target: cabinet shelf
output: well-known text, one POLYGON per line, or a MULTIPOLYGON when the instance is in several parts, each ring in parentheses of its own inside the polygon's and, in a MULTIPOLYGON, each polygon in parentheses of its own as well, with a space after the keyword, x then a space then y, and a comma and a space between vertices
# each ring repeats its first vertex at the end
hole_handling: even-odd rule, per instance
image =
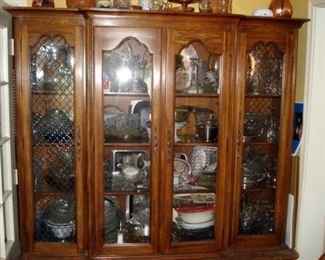
POLYGON ((105 92, 104 90, 104 95, 107 96, 118 97, 122 96, 127 97, 141 97, 148 98, 151 96, 147 93, 141 93, 125 92, 105 92))
POLYGON ((126 147, 130 148, 137 147, 150 147, 150 143, 115 143, 111 142, 113 143, 106 143, 108 142, 104 143, 104 147, 126 147))
POLYGON ((190 194, 201 193, 199 194, 204 193, 210 194, 216 191, 213 190, 208 188, 206 189, 197 188, 199 189, 192 188, 194 189, 182 190, 174 190, 174 194, 187 194, 192 193, 190 194))
POLYGON ((185 143, 185 142, 183 143, 179 142, 174 144, 175 147, 187 147, 204 146, 217 146, 219 145, 215 142, 197 142, 185 143))
POLYGON ((259 188, 250 188, 242 189, 242 192, 247 194, 256 193, 262 193, 260 192, 266 193, 264 192, 270 193, 274 192, 276 189, 276 187, 263 187, 259 188))
POLYGON ((249 142, 244 142, 244 146, 268 146, 277 147, 278 145, 278 143, 274 143, 259 141, 247 141, 249 142))
POLYGON ((52 197, 70 196, 74 196, 74 191, 68 192, 56 191, 52 191, 50 192, 34 192, 35 198, 39 200, 44 198, 49 197, 49 198, 52 197))
POLYGON ((137 195, 146 195, 150 194, 150 191, 146 190, 147 191, 140 191, 134 190, 136 191, 104 191, 104 195, 107 196, 120 196, 137 195))
POLYGON ((257 95, 247 94, 246 93, 245 98, 254 99, 266 98, 275 99, 281 99, 282 96, 280 95, 265 95, 259 94, 257 95))
POLYGON ((218 98, 219 96, 219 94, 196 94, 180 93, 176 93, 175 95, 176 99, 178 97, 183 97, 198 98, 218 98))
POLYGON ((72 92, 67 90, 65 91, 49 90, 32 90, 32 94, 35 95, 61 95, 72 96, 75 94, 72 92))

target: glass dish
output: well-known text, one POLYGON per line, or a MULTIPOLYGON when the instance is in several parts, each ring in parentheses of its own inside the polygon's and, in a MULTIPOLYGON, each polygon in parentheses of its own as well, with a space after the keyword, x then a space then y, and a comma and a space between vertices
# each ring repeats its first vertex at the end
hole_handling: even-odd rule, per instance
POLYGON ((48 206, 44 210, 43 218, 46 228, 47 226, 48 231, 52 233, 54 237, 60 241, 64 241, 66 239, 73 237, 75 234, 75 205, 73 197, 61 197, 63 198, 58 198, 50 202, 48 206))
POLYGON ((178 158, 174 158, 174 182, 173 180, 174 186, 175 186, 187 184, 189 181, 189 180, 191 173, 191 167, 189 163, 185 160, 178 158))
POLYGON ((192 168, 192 173, 194 176, 198 176, 200 174, 204 172, 215 172, 217 168, 217 163, 218 149, 217 147, 207 146, 195 146, 188 154, 188 159, 190 164, 192 168))

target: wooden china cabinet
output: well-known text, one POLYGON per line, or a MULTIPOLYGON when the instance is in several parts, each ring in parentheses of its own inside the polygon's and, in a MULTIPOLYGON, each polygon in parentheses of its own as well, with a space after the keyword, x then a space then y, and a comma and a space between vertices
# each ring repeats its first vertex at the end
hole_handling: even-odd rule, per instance
POLYGON ((17 119, 17 152, 20 198, 20 229, 23 258, 116 259, 214 259, 221 258, 238 259, 260 257, 295 259, 298 254, 284 245, 284 238, 290 169, 290 153, 298 29, 306 20, 249 17, 238 15, 224 15, 171 12, 154 12, 95 9, 51 9, 7 8, 14 18, 17 119))

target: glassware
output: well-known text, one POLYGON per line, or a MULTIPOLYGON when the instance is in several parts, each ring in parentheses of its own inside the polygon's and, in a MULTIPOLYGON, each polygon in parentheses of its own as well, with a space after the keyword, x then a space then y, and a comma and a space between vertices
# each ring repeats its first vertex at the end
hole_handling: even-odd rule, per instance
POLYGON ((226 14, 230 12, 230 4, 231 0, 217 0, 216 3, 216 13, 219 13, 226 14))
POLYGON ((211 1, 212 0, 200 0, 199 5, 199 11, 201 12, 208 13, 212 12, 211 1))
POLYGON ((202 61, 198 58, 190 58, 190 75, 190 84, 189 86, 185 88, 185 92, 192 94, 202 93, 203 92, 202 87, 199 83, 199 66, 200 66, 202 61))
POLYGON ((181 4, 181 7, 179 9, 180 11, 187 12, 193 12, 194 10, 194 8, 192 7, 188 7, 188 4, 195 3, 199 1, 197 0, 168 0, 168 2, 181 4))
POLYGON ((103 8, 112 8, 113 6, 113 1, 111 0, 96 0, 96 7, 103 8))
POLYGON ((113 0, 113 4, 114 8, 123 9, 131 9, 131 1, 129 0, 113 0))
MULTIPOLYGON (((107 92, 121 92, 144 93, 148 93, 148 91, 152 85, 152 57, 145 46, 140 44, 136 39, 130 38, 122 43, 120 46, 110 51, 105 51, 103 54, 103 89, 107 92)), ((130 1, 118 0, 114 0, 114 8, 131 8, 130 1)))
POLYGON ((245 141, 265 141, 266 135, 267 135, 268 119, 268 114, 262 113, 252 112, 250 113, 245 113, 244 124, 244 135, 245 141))
POLYGON ((116 198, 112 197, 105 197, 104 200, 104 232, 105 242, 114 243, 117 241, 117 237, 118 235, 117 233, 120 222, 120 212, 116 198))
POLYGON ((269 124, 268 129, 266 135, 267 141, 271 143, 277 143, 279 141, 280 129, 280 123, 279 119, 271 117, 269 120, 269 124))
POLYGON ((70 47, 62 36, 55 35, 42 37, 30 51, 30 64, 31 72, 30 76, 31 94, 31 99, 30 108, 32 115, 31 121, 33 169, 34 193, 40 192, 35 197, 36 202, 34 208, 35 233, 34 237, 35 241, 50 242, 71 242, 76 240, 75 233, 75 197, 54 198, 60 194, 73 192, 75 185, 75 177, 74 172, 75 166, 75 162, 73 158, 75 149, 74 134, 75 91, 74 78, 74 48, 70 47))
POLYGON ((264 95, 277 96, 281 95, 282 88, 283 68, 284 61, 283 54, 279 48, 272 43, 264 44, 260 42, 253 47, 247 54, 246 59, 247 59, 246 64, 247 68, 246 75, 246 94, 251 95, 264 95))
POLYGON ((153 4, 152 0, 140 0, 138 1, 139 5, 140 7, 141 5, 142 10, 152 10, 153 8, 153 4))
POLYGON ((271 9, 274 17, 291 17, 292 15, 293 10, 290 0, 272 0, 269 6, 269 9, 271 9))
POLYGON ((166 2, 163 0, 153 0, 152 5, 152 10, 163 10, 166 6, 166 2))
POLYGON ((69 118, 66 113, 62 110, 56 109, 51 109, 47 109, 47 111, 42 119, 43 129, 42 127, 43 134, 47 142, 67 142, 71 141, 73 133, 73 123, 69 118))
POLYGON ((66 239, 70 239, 75 236, 75 210, 74 199, 71 197, 64 198, 60 198, 53 200, 45 210, 43 216, 45 224, 49 231, 53 233, 54 237, 60 241, 64 242, 66 239))
POLYGON ((69 191, 74 190, 75 181, 74 166, 74 159, 73 155, 71 151, 66 151, 66 152, 62 154, 57 156, 55 160, 48 166, 47 170, 48 174, 45 179, 46 179, 46 181, 51 187, 55 187, 57 190, 69 192, 69 191))

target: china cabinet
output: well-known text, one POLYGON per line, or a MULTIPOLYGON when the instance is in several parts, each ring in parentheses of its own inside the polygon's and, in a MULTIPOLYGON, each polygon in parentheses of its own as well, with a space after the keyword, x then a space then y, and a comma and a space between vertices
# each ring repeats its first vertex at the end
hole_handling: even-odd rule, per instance
POLYGON ((14 18, 15 38, 15 63, 17 103, 17 143, 20 192, 20 221, 23 256, 29 258, 57 257, 79 259, 187 259, 275 257, 294 260, 298 254, 284 245, 284 238, 290 166, 290 151, 298 29, 306 20, 247 17, 239 15, 225 15, 171 12, 155 12, 95 9, 54 9, 8 8, 14 18))

